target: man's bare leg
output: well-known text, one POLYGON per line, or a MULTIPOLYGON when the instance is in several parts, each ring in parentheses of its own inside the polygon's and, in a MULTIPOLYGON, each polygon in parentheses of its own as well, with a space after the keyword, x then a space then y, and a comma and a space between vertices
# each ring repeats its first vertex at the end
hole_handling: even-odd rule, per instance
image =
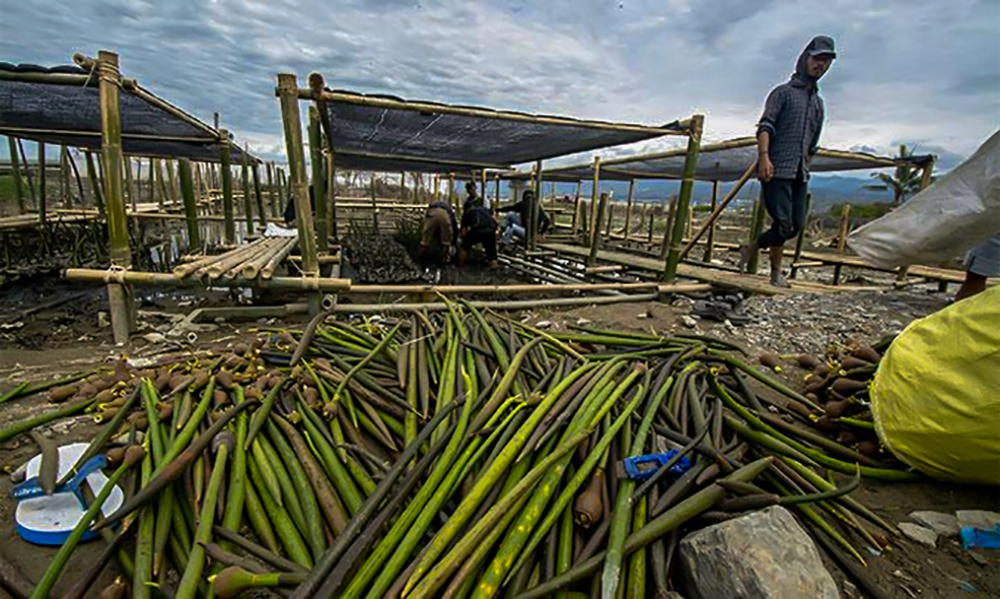
MULTIPOLYGON (((759 244, 755 241, 752 243, 742 246, 740 250, 740 254, 738 262, 738 270, 741 272, 745 272, 751 257, 757 254, 760 250, 759 244)), ((750 274, 756 274, 755 272, 750 274)))
POLYGON ((772 285, 779 287, 789 287, 789 284, 782 273, 783 249, 783 245, 779 246, 773 246, 769 248, 770 270, 770 281, 772 285))

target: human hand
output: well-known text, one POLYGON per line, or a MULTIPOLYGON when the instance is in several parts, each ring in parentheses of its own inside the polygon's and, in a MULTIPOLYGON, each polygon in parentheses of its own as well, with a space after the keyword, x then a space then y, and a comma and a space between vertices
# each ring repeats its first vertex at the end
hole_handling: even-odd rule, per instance
POLYGON ((763 154, 759 156, 757 168, 758 179, 763 182, 768 182, 772 179, 774 171, 773 165, 770 160, 768 154, 763 154))

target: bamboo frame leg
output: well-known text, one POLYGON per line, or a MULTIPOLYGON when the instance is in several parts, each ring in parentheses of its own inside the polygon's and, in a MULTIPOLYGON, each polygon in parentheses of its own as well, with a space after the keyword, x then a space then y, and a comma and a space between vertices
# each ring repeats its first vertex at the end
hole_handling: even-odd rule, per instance
POLYGON ((19 154, 17 141, 15 137, 8 136, 8 140, 11 160, 15 191, 15 195, 18 209, 18 214, 24 214, 26 211, 25 198, 19 154))
POLYGON ((166 180, 168 187, 170 200, 174 209, 180 207, 181 203, 174 166, 174 161, 170 160, 165 160, 164 165, 166 172, 166 180))
POLYGON ((186 158, 181 158, 178 163, 178 172, 181 192, 183 199, 184 208, 187 226, 188 240, 188 244, 190 248, 195 249, 200 248, 201 245, 197 215, 197 207, 195 194, 194 190, 192 168, 190 160, 186 158))
POLYGON ((666 225, 661 246, 661 258, 665 260, 668 256, 670 244, 669 242, 673 229, 675 218, 677 213, 678 195, 674 194, 670 199, 669 205, 667 211, 666 225))
POLYGON ((578 179, 574 202, 574 210, 572 222, 572 236, 575 238, 579 233, 580 213, 581 201, 580 197, 582 182, 578 179))
POLYGON ((17 138, 17 145, 21 159, 21 163, 24 173, 24 177, 27 184, 28 191, 28 195, 31 199, 33 203, 37 200, 33 176, 21 138, 17 138))
POLYGON ((39 222, 44 225, 46 221, 47 205, 46 199, 47 197, 47 191, 46 186, 47 182, 46 171, 46 144, 42 142, 37 143, 38 155, 38 170, 39 174, 38 183, 38 188, 39 192, 37 206, 39 222))
MULTIPOLYGON (((298 87, 295 74, 279 74, 277 87, 280 100, 291 183, 294 187, 294 194, 296 205, 296 220, 299 234, 298 241, 302 257, 302 269, 305 277, 316 277, 318 273, 318 264, 315 241, 315 232, 309 199, 300 113, 298 102, 298 87)), ((311 314, 319 314, 321 294, 315 292, 308 294, 307 300, 311 314)))
POLYGON ((72 205, 72 194, 70 178, 70 171, 68 157, 68 148, 63 144, 60 148, 60 166, 61 192, 64 208, 70 208, 72 205))
POLYGON ((492 203, 492 211, 495 217, 497 215, 500 203, 501 189, 501 182, 500 177, 498 174, 495 179, 495 195, 494 199, 492 203))
MULTIPOLYGON (((602 193, 597 203, 599 208, 596 211, 593 230, 599 231, 603 216, 607 209, 608 196, 606 193, 602 193)), ((598 246, 599 241, 598 236, 594 236, 588 257, 586 262, 587 266, 591 266, 595 265, 597 260, 598 246)))
POLYGON ((706 242, 706 248, 703 257, 703 261, 707 263, 711 263, 713 257, 715 232, 716 228, 714 219, 711 219, 711 215, 715 213, 718 203, 719 180, 712 181, 712 190, 709 221, 702 226, 708 226, 708 236, 706 242))
POLYGON ((691 126, 681 185, 673 231, 663 277, 666 283, 672 283, 676 278, 676 271, 681 259, 680 255, 683 242, 683 235, 693 189, 695 171, 697 164, 704 121, 704 115, 693 115, 691 119, 691 126))
POLYGON ((263 200, 260 177, 259 168, 259 164, 255 162, 251 164, 251 170, 252 182, 255 200, 256 212, 261 231, 265 229, 267 225, 267 220, 263 200))
POLYGON ((375 234, 377 235, 379 231, 379 213, 376 196, 376 182, 377 178, 373 172, 370 181, 370 194, 372 210, 372 217, 375 234))
POLYGON ((648 210, 648 227, 647 242, 652 248, 654 233, 654 209, 647 204, 644 207, 644 213, 644 218, 648 210))
POLYGON ((315 210, 317 237, 317 246, 319 253, 327 252, 329 236, 327 232, 329 227, 327 209, 326 179, 324 172, 323 144, 319 111, 316 106, 308 106, 308 134, 313 193, 315 198, 315 210))
POLYGON ((220 158, 221 164, 220 171, 223 195, 222 199, 224 220, 224 236, 227 244, 236 244, 235 219, 233 201, 233 190, 231 166, 231 147, 229 143, 229 135, 227 130, 223 129, 219 131, 220 137, 220 158))
POLYGON ((589 207, 590 219, 590 226, 588 230, 588 246, 595 255, 599 232, 599 214, 600 210, 599 206, 600 202, 599 198, 600 194, 600 177, 601 161, 599 156, 595 156, 593 163, 593 172, 591 202, 589 207))
POLYGON ((849 202, 845 202, 842 213, 838 240, 837 252, 840 254, 844 254, 846 247, 846 238, 849 231, 849 217, 851 209, 851 205, 849 202))
POLYGON ((529 206, 529 221, 527 229, 527 246, 530 251, 535 251, 537 246, 537 239, 539 228, 541 204, 542 182, 542 161, 535 161, 534 167, 533 178, 534 201, 529 206))
MULTIPOLYGON (((108 230, 111 247, 110 252, 112 265, 127 270, 131 268, 132 260, 128 237, 126 213, 123 194, 122 165, 123 158, 122 149, 120 103, 120 77, 118 65, 118 55, 112 52, 99 51, 97 69, 99 76, 99 85, 102 127, 102 155, 105 167, 105 178, 108 230)), ((109 308, 116 345, 126 343, 130 334, 134 317, 133 295, 130 287, 119 283, 108 284, 109 308)))
POLYGON ((606 206, 606 211, 605 238, 609 243, 612 239, 612 235, 614 212, 614 204, 609 202, 608 202, 606 206))
MULTIPOLYGON (((761 192, 758 196, 753 208, 747 243, 749 245, 753 243, 760 235, 763 229, 764 218, 766 213, 763 200, 763 196, 761 192)), ((745 270, 750 274, 756 274, 758 269, 760 252, 755 252, 750 256, 745 270)))
POLYGON ((455 177, 454 173, 449 173, 447 183, 448 187, 447 196, 447 202, 458 212, 457 198, 454 192, 454 187, 455 177))
POLYGON ((75 179, 79 196, 80 205, 84 206, 84 188, 82 178, 72 153, 67 148, 67 157, 70 168, 71 169, 75 179))
POLYGON ((273 169, 273 162, 266 162, 266 178, 268 193, 268 201, 272 218, 278 218, 279 213, 274 186, 273 169))
POLYGON ((624 229, 624 239, 627 245, 630 237, 631 225, 631 220, 633 208, 633 196, 635 184, 635 179, 631 179, 629 182, 629 186, 627 196, 624 229))
POLYGON ((125 185, 126 197, 131 207, 131 212, 137 212, 137 193, 133 185, 134 183, 132 169, 132 158, 124 158, 123 169, 125 180, 125 185))
POLYGON ((100 185, 98 181, 98 177, 92 153, 86 150, 85 155, 86 165, 92 200, 98 211, 101 216, 105 216, 105 207, 103 193, 100 185))
MULTIPOLYGON (((336 171, 335 156, 331 145, 330 151, 325 156, 327 166, 326 170, 327 176, 327 198, 329 223, 327 229, 324 234, 333 240, 335 244, 339 243, 339 239, 337 229, 337 213, 336 190, 336 171)), ((339 272, 339 266, 336 270, 339 272)))
POLYGON ((250 186, 249 161, 247 148, 245 146, 241 156, 241 176, 244 218, 248 235, 253 235, 254 231, 253 210, 250 186))
POLYGON ((811 193, 807 193, 806 198, 806 204, 804 214, 803 225, 797 236, 793 256, 793 260, 789 278, 795 280, 797 273, 797 269, 796 264, 800 261, 800 257, 803 249, 806 226, 811 208, 812 197, 811 193))

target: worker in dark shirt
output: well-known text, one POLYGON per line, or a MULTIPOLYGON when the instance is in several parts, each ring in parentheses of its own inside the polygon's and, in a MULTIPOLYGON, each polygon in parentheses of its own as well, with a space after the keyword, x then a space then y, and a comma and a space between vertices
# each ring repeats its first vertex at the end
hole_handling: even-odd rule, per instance
POLYGON ((446 201, 437 201, 428 205, 425 212, 422 230, 421 255, 425 259, 430 257, 433 250, 439 250, 441 262, 447 263, 453 255, 458 236, 458 225, 453 207, 446 201))
MULTIPOLYGON (((473 181, 469 181, 465 183, 465 188, 467 196, 463 203, 463 215, 475 205, 475 201, 479 198, 476 187, 476 183, 473 181)), ((482 201, 479 205, 483 205, 482 201)))
POLYGON ((772 226, 754 241, 741 250, 740 270, 759 249, 769 249, 771 270, 770 277, 772 285, 786 288, 788 284, 782 273, 783 246, 786 241, 796 237, 804 222, 807 187, 811 161, 817 150, 825 114, 817 83, 830 67, 836 55, 833 39, 827 36, 817 36, 811 40, 798 58, 795 71, 790 80, 770 92, 758 125, 758 175, 765 209, 772 219, 772 226))
POLYGON ((490 268, 498 268, 496 241, 496 223, 489 209, 483 205, 483 199, 478 197, 473 199, 472 205, 463 212, 461 227, 462 241, 458 256, 458 266, 464 266, 467 259, 469 250, 475 245, 482 244, 487 257, 490 268))
POLYGON ((505 221, 503 238, 504 244, 511 244, 514 237, 525 238, 529 217, 528 210, 531 203, 535 203, 537 214, 537 235, 544 235, 549 229, 551 225, 549 218, 537 201, 533 190, 529 189, 523 192, 521 201, 499 209, 499 211, 508 215, 505 221))

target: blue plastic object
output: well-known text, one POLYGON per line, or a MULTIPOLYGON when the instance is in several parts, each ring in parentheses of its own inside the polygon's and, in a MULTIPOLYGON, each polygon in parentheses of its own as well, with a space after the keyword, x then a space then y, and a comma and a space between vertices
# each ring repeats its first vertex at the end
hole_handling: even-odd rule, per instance
MULTIPOLYGON (((81 485, 89 474, 107 467, 107 458, 103 454, 94 457, 84 464, 78 472, 69 480, 56 488, 55 493, 73 492, 83 508, 87 509, 87 504, 81 489, 81 485)), ((40 486, 37 476, 28 479, 14 487, 12 491, 12 497, 18 501, 45 496, 44 492, 40 486)))
MULTIPOLYGON (((623 465, 626 476, 630 479, 641 482, 649 478, 657 471, 668 463, 672 458, 678 454, 678 450, 674 449, 664 453, 656 453, 630 457, 623 460, 623 465)), ((690 460, 686 456, 680 458, 670 469, 671 473, 679 475, 687 471, 691 466, 690 460)))
POLYGON ((1000 524, 993 531, 980 529, 973 527, 964 527, 960 529, 960 537, 962 541, 963 548, 968 549, 973 548, 1000 549, 1000 524))

